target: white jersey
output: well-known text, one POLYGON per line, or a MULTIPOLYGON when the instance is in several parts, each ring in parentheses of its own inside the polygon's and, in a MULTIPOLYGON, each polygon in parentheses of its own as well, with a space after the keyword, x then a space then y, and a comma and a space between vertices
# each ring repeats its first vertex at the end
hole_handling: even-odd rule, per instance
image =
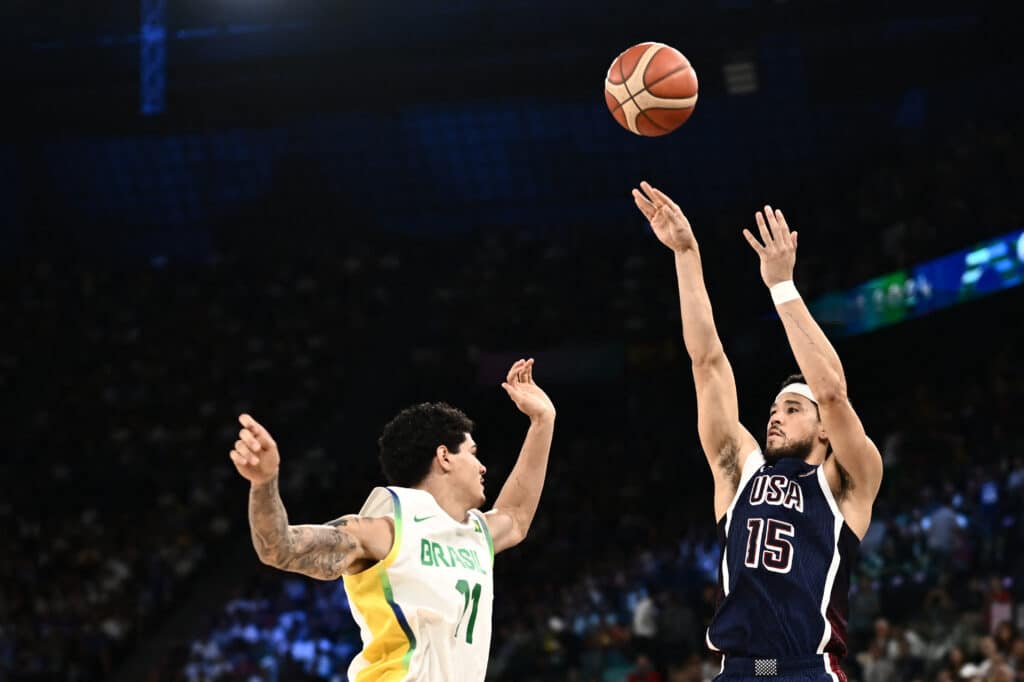
POLYGON ((477 510, 470 511, 466 523, 453 520, 427 491, 399 487, 374 488, 360 512, 361 517, 393 517, 395 537, 393 547, 384 559, 360 573, 343 578, 353 617, 361 629, 363 648, 349 666, 349 682, 483 682, 489 656, 493 594, 493 543, 483 515, 477 510))

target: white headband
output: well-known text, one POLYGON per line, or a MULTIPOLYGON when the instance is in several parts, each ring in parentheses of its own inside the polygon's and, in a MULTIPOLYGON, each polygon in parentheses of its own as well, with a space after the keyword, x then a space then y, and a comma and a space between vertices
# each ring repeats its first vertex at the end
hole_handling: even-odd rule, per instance
POLYGON ((775 402, 780 402, 781 396, 785 393, 794 393, 802 396, 809 400, 817 406, 818 402, 810 388, 806 383, 791 383, 783 388, 776 397, 775 402))

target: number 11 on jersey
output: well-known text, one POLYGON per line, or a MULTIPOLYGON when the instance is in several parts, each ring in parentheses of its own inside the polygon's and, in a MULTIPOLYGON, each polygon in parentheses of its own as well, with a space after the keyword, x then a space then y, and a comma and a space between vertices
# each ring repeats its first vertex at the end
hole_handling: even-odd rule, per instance
POLYGON ((458 638, 458 632, 467 610, 469 609, 470 599, 472 599, 472 608, 466 630, 466 641, 469 645, 473 643, 473 632, 476 620, 479 602, 482 588, 478 582, 471 588, 466 580, 461 579, 456 583, 456 588, 464 597, 464 609, 455 630, 455 637, 458 638))

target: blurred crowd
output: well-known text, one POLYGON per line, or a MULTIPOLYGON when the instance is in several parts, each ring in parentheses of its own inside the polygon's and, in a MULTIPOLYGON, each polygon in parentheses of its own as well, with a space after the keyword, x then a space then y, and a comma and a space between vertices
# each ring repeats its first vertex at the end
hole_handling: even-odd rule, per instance
MULTIPOLYGON (((671 259, 641 225, 562 226, 549 232, 487 228, 455 239, 375 234, 372 229, 332 236, 323 248, 310 247, 336 224, 236 240, 254 222, 286 225, 305 196, 299 183, 217 226, 217 254, 186 265, 156 258, 146 267, 83 263, 64 251, 5 266, 0 311, 9 326, 0 353, 0 384, 14 428, 0 470, 10 489, 0 507, 4 561, 0 563, 0 680, 105 680, 144 637, 150 636, 205 574, 222 568, 212 560, 226 541, 246 534, 245 492, 226 458, 241 410, 264 418, 284 448, 283 495, 294 520, 317 521, 355 510, 379 475, 374 457, 377 426, 410 401, 442 398, 466 408, 495 457, 491 481, 502 481, 524 426, 483 367, 502 354, 611 348, 619 366, 565 368, 538 363, 537 380, 561 373, 550 389, 560 414, 549 484, 528 542, 499 559, 491 674, 493 680, 703 680, 718 668, 703 648, 703 631, 712 613, 718 559, 706 466, 697 448, 689 373, 681 343, 671 259)), ((1024 680, 1019 558, 1024 445, 1013 428, 1024 382, 1014 354, 1020 336, 987 332, 964 347, 950 333, 929 340, 938 362, 918 356, 913 377, 893 376, 866 347, 847 359, 851 389, 886 458, 886 478, 851 594, 851 678, 869 682, 949 679, 1024 680)), ((1021 210, 1005 199, 1022 179, 1016 126, 966 126, 936 145, 906 147, 857 182, 835 181, 832 192, 786 197, 821 237, 803 239, 797 280, 808 296, 957 248, 1020 225, 1021 210)), ((320 584, 262 569, 226 600, 151 680, 340 680, 358 642, 339 584, 320 584)), ((742 344, 746 319, 766 312, 755 262, 735 236, 736 213, 694 216, 723 336, 742 344)), ((738 361, 740 381, 767 395, 794 367, 786 361, 738 361)), ((372 214, 353 217, 372 228, 372 214)))
POLYGON ((925 143, 884 144, 871 148, 864 163, 851 165, 856 175, 840 175, 828 181, 834 188, 809 201, 802 196, 794 202, 807 229, 800 237, 826 231, 831 249, 804 248, 801 253, 807 277, 827 289, 845 287, 971 245, 980 240, 1019 227, 1022 218, 1019 206, 1006 199, 1024 178, 1024 170, 1013 160, 1024 151, 1024 137, 1020 121, 973 121, 967 118, 925 143), (829 254, 844 253, 843 265, 839 268, 829 254))
MULTIPOLYGON (((877 422, 880 411, 900 411, 901 427, 885 434, 886 482, 853 579, 849 628, 851 651, 845 666, 852 679, 864 682, 910 682, 914 680, 1024 680, 1024 636, 1019 631, 1024 614, 1019 582, 1024 578, 1024 559, 1012 550, 1024 540, 1024 518, 1020 490, 1024 483, 1024 438, 1010 433, 988 402, 1013 405, 1024 398, 1024 378, 1013 364, 1013 345, 1004 345, 977 380, 987 393, 970 395, 955 385, 914 402, 902 397, 861 408, 867 423, 877 422), (995 387, 1000 379, 1015 387, 1006 394, 995 387)), ((550 477, 538 529, 512 557, 499 557, 494 641, 488 679, 525 682, 554 680, 699 682, 714 676, 719 666, 704 650, 703 633, 713 612, 719 557, 707 496, 697 493, 698 505, 678 500, 682 469, 704 466, 699 451, 678 451, 685 464, 669 462, 673 455, 661 449, 641 471, 622 465, 621 443, 605 445, 568 435, 550 477), (575 485, 588 461, 597 465, 587 471, 584 485, 575 485), (525 571, 520 556, 539 568, 525 571), (672 518, 682 508, 686 521, 672 518)), ((245 591, 232 600, 213 626, 184 651, 184 678, 191 682, 219 680, 341 680, 359 637, 351 619, 336 616, 346 608, 342 587, 262 572, 245 591)))

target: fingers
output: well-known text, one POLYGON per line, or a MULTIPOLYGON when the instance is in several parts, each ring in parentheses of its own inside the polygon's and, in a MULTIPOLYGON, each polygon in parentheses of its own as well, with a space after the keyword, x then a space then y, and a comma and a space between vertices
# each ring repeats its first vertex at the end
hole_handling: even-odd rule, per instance
POLYGON ((675 204, 669 197, 646 181, 641 181, 641 187, 644 191, 651 199, 653 204, 658 207, 665 205, 675 207, 675 204))
POLYGON ((786 236, 787 242, 791 245, 795 247, 796 242, 795 238, 796 234, 795 231, 791 231, 785 218, 781 210, 775 210, 776 218, 783 232, 786 236))
POLYGON ((765 219, 761 212, 757 212, 755 215, 755 219, 762 242, 765 248, 768 248, 772 246, 774 241, 770 233, 765 219))
POLYGON ((750 230, 744 229, 743 234, 749 245, 763 258, 766 254, 787 253, 790 248, 795 249, 797 244, 797 233, 790 230, 787 222, 781 210, 776 210, 766 204, 763 210, 755 213, 755 219, 761 239, 760 243, 750 230))
POLYGON ((520 405, 523 395, 520 385, 517 383, 502 382, 501 386, 505 391, 508 396, 517 406, 520 405))
POLYGON ((261 448, 261 444, 249 429, 244 428, 239 431, 239 439, 247 446, 250 451, 255 452, 259 451, 261 448))
POLYGON ((513 384, 519 381, 519 375, 523 367, 526 363, 526 359, 521 359, 516 361, 509 370, 505 381, 510 384, 513 384))
POLYGON ((535 362, 533 358, 532 358, 527 361, 521 373, 521 380, 525 383, 533 383, 532 370, 535 362))
POLYGON ((761 212, 767 225, 768 229, 773 241, 782 239, 782 235, 777 222, 774 212, 771 207, 772 206, 766 204, 761 212))
POLYGON ((788 244, 790 241, 789 237, 790 231, 781 211, 777 210, 773 210, 771 206, 766 204, 764 208, 764 212, 769 228, 774 239, 788 244))
POLYGON ((748 229, 743 229, 743 235, 747 241, 759 256, 764 253, 764 248, 757 240, 754 236, 748 229))
POLYGON ((632 193, 635 203, 638 208, 648 221, 653 220, 653 219, 657 212, 657 208, 637 189, 633 189, 632 193))
POLYGON ((231 450, 230 457, 235 465, 240 469, 249 466, 258 466, 258 458, 251 458, 256 460, 255 461, 251 461, 250 457, 241 454, 236 450, 231 450))
POLYGON ((234 443, 234 448, 231 453, 232 460, 241 465, 250 465, 254 466, 259 464, 259 458, 241 439, 234 443))
POLYGON ((259 445, 258 449, 272 449, 277 445, 266 429, 249 415, 244 413, 239 416, 239 421, 242 425, 255 439, 259 445))
POLYGON ((510 395, 523 384, 532 383, 532 369, 535 362, 533 358, 527 359, 520 359, 513 364, 508 373, 505 381, 501 385, 510 395))

